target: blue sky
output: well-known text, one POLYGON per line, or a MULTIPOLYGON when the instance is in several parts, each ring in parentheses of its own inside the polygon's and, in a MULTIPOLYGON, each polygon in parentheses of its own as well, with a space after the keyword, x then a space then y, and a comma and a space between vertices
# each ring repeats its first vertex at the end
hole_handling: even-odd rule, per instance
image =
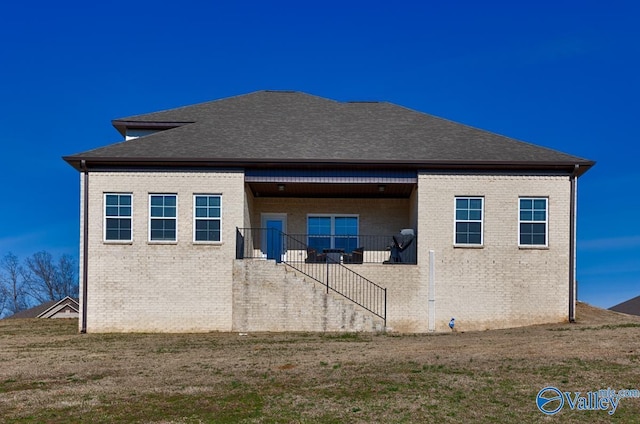
POLYGON ((579 180, 578 263, 579 299, 606 308, 640 294, 640 228, 633 217, 640 211, 640 170, 634 160, 638 152, 638 115, 640 111, 640 3, 632 1, 549 1, 527 2, 497 1, 324 1, 320 2, 252 1, 134 1, 87 2, 38 0, 29 2, 4 2, 0 7, 0 177, 4 187, 0 216, 0 256, 11 250, 21 258, 40 250, 78 255, 79 227, 79 174, 60 157, 122 140, 110 120, 266 89, 297 90, 338 100, 377 100, 386 101, 596 161, 597 165, 579 180))

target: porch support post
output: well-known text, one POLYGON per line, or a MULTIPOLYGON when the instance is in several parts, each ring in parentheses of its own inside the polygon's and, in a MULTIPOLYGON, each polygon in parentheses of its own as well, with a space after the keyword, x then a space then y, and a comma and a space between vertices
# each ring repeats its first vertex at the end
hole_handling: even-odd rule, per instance
POLYGON ((329 272, 330 266, 329 268, 329 263, 328 256, 326 260, 325 259, 326 265, 326 292, 328 295, 329 291, 329 272))

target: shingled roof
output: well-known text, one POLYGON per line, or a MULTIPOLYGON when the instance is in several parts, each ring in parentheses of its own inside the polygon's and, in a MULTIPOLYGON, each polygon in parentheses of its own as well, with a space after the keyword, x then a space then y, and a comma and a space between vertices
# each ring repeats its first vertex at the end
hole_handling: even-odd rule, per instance
POLYGON ((640 316, 640 295, 631 299, 611 307, 610 310, 627 314, 636 315, 640 316))
POLYGON ((580 175, 593 165, 591 161, 513 139, 385 102, 340 102, 299 92, 258 91, 254 93, 163 111, 113 120, 113 124, 124 136, 126 129, 164 129, 152 134, 63 158, 78 170, 83 159, 88 165, 146 164, 242 166, 265 163, 296 164, 322 163, 327 164, 399 164, 416 167, 472 167, 560 168, 570 170, 578 165, 580 175))
POLYGON ((40 318, 49 318, 60 310, 66 307, 77 313, 79 306, 78 300, 67 296, 59 301, 49 301, 28 309, 16 313, 5 318, 6 319, 40 318))

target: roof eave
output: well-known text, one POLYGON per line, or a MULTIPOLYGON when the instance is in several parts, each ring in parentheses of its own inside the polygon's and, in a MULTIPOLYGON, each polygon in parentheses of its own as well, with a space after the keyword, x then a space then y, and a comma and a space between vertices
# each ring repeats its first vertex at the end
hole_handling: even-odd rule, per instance
POLYGON ((486 161, 421 160, 387 160, 383 161, 377 160, 303 159, 284 159, 208 158, 138 158, 104 157, 99 158, 76 156, 64 156, 64 160, 79 171, 81 170, 81 164, 84 160, 87 167, 130 167, 134 166, 147 167, 228 167, 232 168, 245 167, 289 167, 302 165, 322 167, 329 166, 411 168, 415 169, 488 170, 492 169, 501 170, 557 170, 580 176, 589 170, 596 162, 586 160, 566 161, 520 161, 514 162, 486 161))
POLYGON ((170 121, 144 121, 128 120, 116 119, 112 120, 112 124, 118 131, 122 136, 126 136, 127 129, 140 129, 163 130, 171 129, 185 125, 193 123, 193 121, 186 122, 170 121))

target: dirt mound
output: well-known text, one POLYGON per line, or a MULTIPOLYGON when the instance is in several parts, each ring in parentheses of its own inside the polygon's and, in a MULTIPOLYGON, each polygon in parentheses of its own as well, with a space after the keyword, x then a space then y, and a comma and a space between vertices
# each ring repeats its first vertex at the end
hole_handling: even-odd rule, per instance
POLYGON ((577 302, 576 311, 576 323, 579 324, 595 325, 610 324, 618 324, 632 322, 640 322, 640 316, 625 314, 596 307, 583 302, 577 302))

